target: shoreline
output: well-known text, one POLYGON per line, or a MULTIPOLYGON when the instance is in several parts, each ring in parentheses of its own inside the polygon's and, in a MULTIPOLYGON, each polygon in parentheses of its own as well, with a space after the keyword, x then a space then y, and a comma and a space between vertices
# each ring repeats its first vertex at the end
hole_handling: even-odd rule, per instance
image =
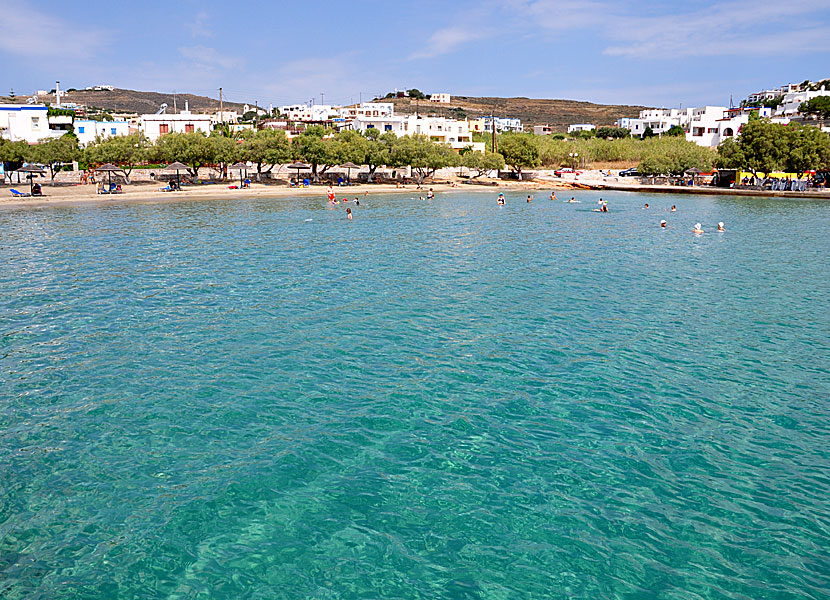
MULTIPOLYGON (((178 192, 160 192, 156 185, 131 184, 124 187, 124 192, 116 195, 98 195, 95 186, 43 186, 46 196, 25 198, 9 197, 0 197, 0 209, 36 208, 145 203, 169 203, 196 200, 236 200, 246 198, 271 198, 325 196, 327 186, 320 185, 307 188, 299 188, 253 183, 249 189, 230 189, 225 185, 189 186, 178 192)), ((671 194, 720 195, 754 197, 783 197, 805 199, 830 199, 830 190, 805 192, 769 191, 657 185, 651 186, 636 184, 629 185, 599 181, 547 180, 531 181, 483 181, 479 184, 424 183, 419 191, 412 183, 407 187, 399 187, 388 184, 362 184, 334 188, 338 198, 379 194, 407 193, 424 195, 431 188, 436 192, 471 190, 485 192, 489 190, 557 190, 602 192, 607 191, 617 191, 656 194, 671 194)), ((8 187, 0 193, 9 192, 8 187)))

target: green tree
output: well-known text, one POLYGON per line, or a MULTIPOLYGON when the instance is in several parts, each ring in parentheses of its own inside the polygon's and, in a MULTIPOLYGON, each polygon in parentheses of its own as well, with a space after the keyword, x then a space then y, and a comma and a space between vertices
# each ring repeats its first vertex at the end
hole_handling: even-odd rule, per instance
POLYGON ((741 127, 738 141, 743 155, 744 165, 755 174, 760 172, 766 174, 783 167, 786 159, 788 143, 786 125, 770 123, 767 119, 750 118, 748 122, 741 127))
POLYGON ((412 88, 414 89, 407 90, 407 92, 410 98, 415 99, 422 100, 426 98, 425 94, 416 88, 412 88))
POLYGON ((183 162, 191 167, 193 176, 198 176, 198 169, 206 164, 212 163, 216 158, 213 154, 215 147, 202 132, 193 132, 191 133, 170 133, 160 137, 151 151, 150 155, 154 160, 171 163, 177 161, 183 162))
POLYGON ((220 165, 220 169, 223 178, 227 177, 227 169, 228 165, 239 161, 240 151, 239 144, 237 139, 224 135, 221 129, 215 129, 207 139, 208 144, 211 146, 211 155, 216 164, 220 165))
POLYGON ((792 123, 786 127, 787 143, 786 156, 784 160, 785 171, 796 173, 800 179, 805 172, 813 170, 830 169, 830 137, 817 128, 792 123))
POLYGON ((319 175, 324 173, 332 166, 339 164, 339 157, 336 152, 337 148, 324 138, 329 135, 329 131, 318 125, 314 125, 307 128, 299 135, 292 140, 292 157, 311 163, 312 169, 313 181, 319 181, 319 175))
POLYGON ((646 151, 638 166, 638 171, 645 175, 661 175, 665 174, 682 175, 687 169, 696 168, 706 172, 711 168, 716 155, 712 149, 700 146, 683 138, 676 137, 662 139, 654 138, 645 142, 646 151))
POLYGON ((80 157, 80 152, 77 137, 72 133, 67 133, 57 138, 53 138, 42 140, 37 144, 31 147, 28 160, 42 164, 48 167, 50 173, 51 181, 54 182, 55 174, 64 163, 70 163, 76 160, 80 157))
POLYGON ((13 168, 19 168, 27 159, 27 157, 30 153, 30 146, 24 141, 10 141, 0 137, 0 163, 10 163, 13 168))
POLYGON ((673 125, 669 130, 665 132, 665 136, 675 137, 684 136, 685 138, 685 130, 681 126, 677 125, 673 125))
POLYGON ((521 180, 522 176, 522 170, 528 168, 534 168, 540 164, 540 153, 538 141, 530 134, 511 133, 502 135, 498 143, 499 152, 503 157, 506 164, 510 166, 513 171, 517 173, 518 179, 521 180))
POLYGON ((823 119, 830 118, 830 96, 818 96, 800 105, 798 111, 803 114, 816 116, 823 119))
POLYGON ((644 131, 642 135, 643 139, 652 137, 656 136, 653 130, 650 126, 647 126, 644 131))
POLYGON ((84 152, 86 163, 99 164, 111 163, 121 167, 125 172, 128 180, 134 166, 143 162, 147 159, 148 152, 150 145, 149 141, 141 132, 122 136, 115 136, 104 138, 98 137, 95 141, 88 145, 84 152))
POLYGON ((291 157, 291 146, 284 131, 269 128, 260 130, 247 130, 242 133, 242 142, 239 149, 239 155, 242 160, 255 163, 257 168, 257 181, 261 181, 263 165, 269 165, 264 173, 269 173, 275 165, 288 161, 291 157))
POLYGON ((745 160, 741 146, 735 138, 728 138, 719 145, 717 149, 717 157, 715 163, 717 167, 727 169, 739 169, 743 168, 745 160))
POLYGON ((430 141, 428 137, 423 135, 414 135, 397 138, 390 152, 390 166, 411 166, 420 184, 428 177, 434 176, 436 170, 444 167, 451 166, 458 163, 458 156, 452 149, 447 146, 430 141))
POLYGON ((482 153, 478 152, 468 152, 461 156, 461 165, 467 168, 472 172, 475 172, 473 179, 479 178, 488 172, 501 170, 505 166, 505 162, 504 158, 501 154, 489 152, 482 153))
POLYGON ((609 127, 599 127, 596 131, 596 137, 604 139, 611 138, 625 138, 630 137, 630 130, 618 127, 609 127))

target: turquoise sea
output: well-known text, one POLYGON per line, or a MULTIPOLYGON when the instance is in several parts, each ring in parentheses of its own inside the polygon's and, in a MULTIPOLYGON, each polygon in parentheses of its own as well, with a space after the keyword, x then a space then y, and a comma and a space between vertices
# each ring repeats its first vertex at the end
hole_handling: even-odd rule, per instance
POLYGON ((538 598, 587 599, 828 599, 830 592, 830 201, 608 193, 609 214, 595 214, 597 193, 578 192, 579 205, 509 193, 506 207, 497 207, 495 194, 457 191, 423 202, 409 194, 362 197, 351 222, 322 198, 256 199, 0 210, 0 595, 1 599, 538 598), (707 233, 696 237, 689 229, 699 220, 707 233))

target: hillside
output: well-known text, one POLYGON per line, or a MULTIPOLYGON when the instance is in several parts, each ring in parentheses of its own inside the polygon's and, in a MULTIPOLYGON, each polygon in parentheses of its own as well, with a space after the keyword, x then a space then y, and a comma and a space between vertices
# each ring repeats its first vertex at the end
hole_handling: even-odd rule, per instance
POLYGON ((450 104, 437 104, 426 101, 417 101, 407 98, 381 99, 377 102, 393 102, 396 114, 411 114, 417 111, 423 114, 432 114, 449 117, 471 117, 488 116, 494 113, 498 117, 519 118, 530 131, 533 125, 549 125, 558 131, 566 131, 569 124, 580 123, 592 123, 598 126, 611 125, 620 117, 637 117, 640 111, 648 108, 643 106, 617 105, 606 105, 580 101, 553 99, 532 99, 521 97, 506 98, 453 96, 450 104))
MULTIPOLYGON (((142 114, 155 113, 163 102, 167 104, 169 113, 173 113, 174 99, 172 94, 121 89, 117 88, 111 91, 93 91, 79 90, 62 93, 62 101, 76 103, 113 112, 128 112, 142 114)), ((219 108, 219 100, 203 96, 188 94, 176 94, 175 101, 178 110, 183 110, 187 101, 191 111, 198 113, 205 112, 216 112, 219 108)), ((224 106, 226 110, 241 110, 244 105, 225 101, 224 106)), ((7 97, 0 97, 0 102, 26 102, 26 96, 18 96, 13 100, 7 97)), ((54 94, 38 97, 39 102, 57 103, 54 94)))

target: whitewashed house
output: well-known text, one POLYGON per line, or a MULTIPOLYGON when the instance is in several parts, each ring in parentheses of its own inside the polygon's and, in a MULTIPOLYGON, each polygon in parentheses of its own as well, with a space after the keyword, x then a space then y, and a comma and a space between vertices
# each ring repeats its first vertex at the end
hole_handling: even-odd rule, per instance
POLYGON ((212 115, 200 114, 193 114, 188 111, 183 111, 178 114, 145 114, 140 117, 140 129, 151 142, 155 142, 160 137, 168 133, 183 133, 202 132, 209 135, 212 125, 212 115))
MULTIPOLYGON (((57 137, 49 128, 48 109, 45 105, 38 105, 0 104, 0 136, 11 141, 25 141, 29 143, 36 143, 40 140, 51 137, 57 137)), ((63 130, 58 135, 63 135, 63 130)))
POLYGON ((415 115, 407 116, 375 117, 359 117, 354 119, 352 126, 356 131, 364 132, 369 129, 376 129, 383 133, 391 132, 400 137, 404 135, 424 135, 434 142, 447 144, 454 149, 459 150, 469 146, 475 151, 484 152, 485 144, 481 142, 473 142, 468 121, 462 121, 441 117, 431 117, 415 115))
POLYGON ((84 147, 98 138, 104 138, 129 135, 130 131, 130 124, 125 121, 97 121, 84 119, 84 120, 74 120, 74 130, 75 134, 78 138, 80 146, 84 147))
POLYGON ((438 103, 447 104, 451 103, 451 95, 448 93, 438 93, 436 94, 431 94, 429 98, 430 102, 438 103))
POLYGON ((572 124, 568 126, 568 133, 573 133, 587 131, 592 131, 596 129, 596 126, 593 124, 572 124))

